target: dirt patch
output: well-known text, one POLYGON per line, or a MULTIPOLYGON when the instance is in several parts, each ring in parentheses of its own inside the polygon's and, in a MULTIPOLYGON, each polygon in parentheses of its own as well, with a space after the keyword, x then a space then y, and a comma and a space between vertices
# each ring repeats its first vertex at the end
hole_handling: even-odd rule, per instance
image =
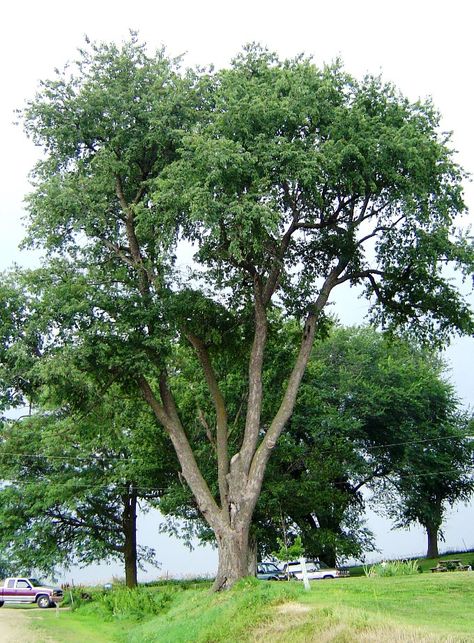
POLYGON ((286 603, 278 606, 277 611, 283 614, 293 614, 306 613, 311 611, 311 607, 300 603, 295 603, 286 603))
POLYGON ((8 641, 8 643, 41 643, 54 643, 54 639, 35 633, 31 626, 32 620, 40 617, 35 614, 36 610, 2 607, 0 610, 0 641, 8 641))

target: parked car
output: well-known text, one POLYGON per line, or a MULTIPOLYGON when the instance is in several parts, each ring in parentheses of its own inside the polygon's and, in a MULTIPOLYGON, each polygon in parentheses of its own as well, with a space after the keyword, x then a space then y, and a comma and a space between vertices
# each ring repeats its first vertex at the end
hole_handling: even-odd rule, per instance
POLYGON ((274 580, 272 581, 281 580, 285 580, 286 577, 281 571, 274 563, 268 562, 259 562, 257 565, 257 570, 256 577, 261 580, 274 580))
MULTIPOLYGON (((349 576, 349 572, 340 570, 334 567, 330 567, 323 562, 318 560, 307 560, 306 565, 307 574, 309 580, 328 579, 332 579, 349 576)), ((303 575, 301 563, 300 561, 295 561, 284 564, 282 572, 285 576, 288 575, 299 580, 303 580, 303 575)))
POLYGON ((11 577, 4 580, 3 587, 0 587, 0 608, 5 603, 9 604, 20 603, 36 603, 38 607, 45 608, 52 606, 63 599, 63 591, 59 588, 48 586, 33 578, 21 577, 11 577))

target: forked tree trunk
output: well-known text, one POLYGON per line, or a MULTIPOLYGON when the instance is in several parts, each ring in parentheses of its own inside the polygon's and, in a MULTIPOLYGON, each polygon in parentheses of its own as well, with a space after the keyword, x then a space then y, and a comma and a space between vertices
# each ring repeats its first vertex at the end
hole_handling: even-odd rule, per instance
POLYGON ((229 528, 220 533, 216 534, 218 547, 218 569, 215 581, 213 585, 213 591, 219 591, 230 588, 238 580, 248 575, 249 526, 236 529, 229 528))
MULTIPOLYGON (((138 383, 147 402, 171 439, 185 479, 191 490, 202 515, 216 536, 219 556, 218 570, 213 589, 217 591, 229 588, 237 581, 248 574, 249 531, 253 513, 260 493, 268 460, 293 410, 301 381, 311 353, 318 319, 339 276, 346 266, 342 261, 328 275, 305 322, 300 347, 276 414, 262 437, 261 414, 263 399, 263 361, 267 330, 267 307, 277 286, 280 270, 280 259, 278 259, 264 287, 258 275, 254 275, 255 297, 255 333, 249 363, 249 389, 244 433, 240 451, 229 460, 227 413, 224 400, 205 343, 189 332, 188 337, 201 363, 216 412, 216 450, 218 463, 219 501, 214 497, 200 469, 182 423, 169 383, 166 370, 162 371, 159 381, 159 400, 144 375, 138 376, 138 383)), ((285 243, 289 242, 293 228, 290 227, 285 237, 285 243)))
POLYGON ((426 558, 435 558, 439 557, 438 540, 439 527, 436 525, 427 525, 426 528, 428 540, 428 545, 426 558))
POLYGON ((123 514, 124 549, 125 580, 127 588, 135 588, 137 585, 137 540, 136 536, 137 524, 137 497, 135 492, 124 498, 125 504, 123 514))
MULTIPOLYGON (((213 437, 217 458, 217 477, 220 497, 216 499, 201 471, 181 419, 170 385, 166 368, 163 362, 157 383, 160 395, 156 395, 145 374, 147 367, 136 379, 146 401, 170 437, 180 464, 183 476, 192 492, 202 515, 216 535, 219 552, 219 565, 214 589, 227 588, 248 573, 249 530, 254 509, 259 496, 268 460, 293 410, 301 381, 310 356, 318 321, 333 288, 346 280, 348 276, 340 280, 349 263, 348 258, 340 259, 329 271, 307 315, 302 334, 300 346, 275 416, 262 436, 262 416, 264 385, 263 371, 269 311, 272 298, 280 286, 285 257, 289 249, 292 237, 300 228, 300 212, 295 210, 291 221, 272 251, 273 258, 265 273, 252 265, 242 267, 253 280, 255 330, 248 365, 248 391, 245 427, 240 450, 229 460, 229 431, 226 405, 206 342, 188 329, 182 328, 183 333, 187 336, 201 364, 206 382, 215 409, 216 429, 213 437)), ((135 205, 142 202, 144 182, 131 204, 127 200, 121 177, 116 174, 115 189, 122 211, 129 247, 124 254, 122 249, 115 251, 119 259, 135 269, 138 277, 138 288, 143 300, 144 308, 148 310, 156 283, 153 270, 148 270, 136 231, 135 205)), ((157 353, 153 352, 152 363, 156 366, 157 353)), ((153 324, 150 328, 150 337, 154 337, 153 324)), ((134 577, 130 562, 130 580, 134 577)), ((363 213, 370 203, 367 198, 363 213)))

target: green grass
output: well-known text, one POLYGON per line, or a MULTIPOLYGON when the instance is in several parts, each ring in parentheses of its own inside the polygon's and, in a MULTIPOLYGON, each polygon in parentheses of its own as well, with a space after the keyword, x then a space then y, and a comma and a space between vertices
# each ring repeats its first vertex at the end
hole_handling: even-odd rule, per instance
POLYGON ((66 609, 60 609, 57 615, 54 610, 43 610, 40 615, 37 611, 31 619, 32 629, 39 634, 47 635, 49 640, 65 643, 111 643, 120 640, 126 641, 127 633, 135 624, 131 622, 117 622, 103 621, 95 615, 72 612, 66 609))
MULTIPOLYGON (((453 572, 444 574, 425 574, 410 576, 371 578, 357 578, 338 581, 324 587, 321 585, 313 586, 311 593, 302 597, 301 602, 320 606, 343 607, 388 619, 400 624, 404 624, 442 635, 455 634, 465 635, 474 633, 474 614, 472 608, 474 601, 474 574, 453 572)), ((474 640, 473 634, 469 640, 474 640)))
POLYGON ((265 621, 270 611, 274 606, 294 599, 301 595, 302 590, 299 583, 274 583, 252 579, 245 579, 234 587, 231 591, 217 594, 196 590, 182 594, 167 613, 146 623, 134 630, 128 641, 132 643, 143 643, 151 641, 186 643, 190 642, 197 643, 207 641, 235 641, 246 640, 248 630, 265 621))
POLYGON ((474 616, 472 608, 474 601, 474 574, 449 573, 385 578, 360 578, 313 582, 310 592, 305 592, 299 583, 271 583, 238 587, 231 592, 217 596, 196 593, 190 601, 178 602, 167 614, 147 622, 130 633, 129 642, 202 642, 268 640, 281 641, 317 640, 332 631, 334 635, 327 640, 356 641, 356 633, 371 633, 376 637, 371 640, 394 640, 410 631, 420 631, 419 640, 430 635, 442 637, 454 636, 453 640, 474 640, 474 616))
POLYGON ((138 616, 132 600, 129 619, 123 610, 110 609, 117 602, 109 597, 108 602, 97 600, 72 612, 61 610, 58 618, 53 610, 36 611, 35 616, 42 619, 35 624, 45 634, 51 635, 53 640, 69 642, 120 641, 124 643, 178 643, 183 642, 204 643, 262 641, 289 643, 303 641, 334 641, 338 643, 350 643, 361 640, 391 643, 395 641, 474 641, 474 572, 450 572, 441 574, 422 573, 411 576, 353 578, 311 582, 311 592, 305 592, 300 582, 276 583, 246 579, 229 592, 211 595, 208 584, 196 584, 148 587, 150 605, 159 604, 159 614, 138 616))

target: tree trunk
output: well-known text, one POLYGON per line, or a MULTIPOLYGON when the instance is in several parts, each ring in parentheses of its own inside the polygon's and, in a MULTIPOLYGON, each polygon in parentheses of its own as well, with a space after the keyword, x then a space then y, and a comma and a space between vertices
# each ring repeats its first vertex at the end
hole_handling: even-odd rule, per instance
POLYGON ((134 588, 138 585, 137 576, 137 546, 136 531, 137 527, 136 522, 137 516, 136 512, 137 508, 137 494, 133 492, 129 495, 125 496, 124 500, 123 523, 123 530, 125 538, 124 549, 125 579, 127 588, 134 588))
POLYGON ((255 576, 257 567, 257 542, 256 537, 251 528, 249 539, 247 558, 247 576, 255 576))
POLYGON ((236 528, 227 528, 220 533, 216 533, 218 546, 218 569, 215 581, 213 587, 214 591, 229 589, 235 582, 248 575, 249 526, 236 528))
POLYGON ((337 563, 337 558, 335 549, 333 545, 328 545, 323 547, 322 551, 319 557, 322 561, 326 563, 330 567, 336 567, 337 563))
POLYGON ((436 525, 427 525, 426 528, 428 540, 428 545, 426 558, 435 558, 439 557, 438 542, 438 537, 439 527, 436 525))
POLYGON ((326 539, 322 539, 325 544, 321 544, 321 538, 318 538, 318 531, 322 530, 330 532, 336 535, 341 534, 341 528, 338 519, 330 513, 319 512, 317 516, 317 523, 312 515, 305 516, 303 520, 297 521, 302 530, 303 542, 305 549, 307 559, 318 558, 331 567, 335 567, 337 560, 337 553, 334 541, 326 539))
MULTIPOLYGON (((278 409, 263 438, 259 441, 262 429, 260 414, 263 396, 262 373, 267 321, 257 278, 255 282, 255 334, 249 366, 249 384, 248 409, 241 449, 228 462, 227 443, 222 437, 221 446, 217 451, 220 494, 220 506, 214 497, 200 469, 182 423, 170 388, 166 371, 162 372, 159 383, 161 403, 144 375, 139 375, 138 382, 145 399, 171 439, 185 479, 195 498, 201 514, 215 534, 218 547, 219 559, 217 575, 213 587, 214 591, 230 588, 234 583, 248 574, 248 562, 249 530, 253 513, 260 493, 268 460, 283 430, 293 411, 299 387, 311 354, 319 313, 324 307, 342 269, 339 263, 326 279, 314 304, 306 319, 299 351, 278 409)), ((224 400, 219 389, 210 361, 202 343, 196 340, 194 343, 206 375, 207 381, 222 431, 227 430, 227 417, 224 400)), ((270 300, 272 292, 268 292, 266 302, 270 300)))

